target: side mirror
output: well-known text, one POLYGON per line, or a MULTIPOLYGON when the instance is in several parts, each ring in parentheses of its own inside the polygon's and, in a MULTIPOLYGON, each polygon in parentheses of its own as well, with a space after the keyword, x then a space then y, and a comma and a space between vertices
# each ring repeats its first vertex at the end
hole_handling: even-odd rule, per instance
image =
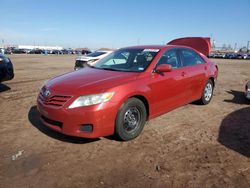
POLYGON ((168 64, 161 64, 157 66, 155 70, 155 72, 159 73, 168 72, 172 71, 172 66, 168 64))

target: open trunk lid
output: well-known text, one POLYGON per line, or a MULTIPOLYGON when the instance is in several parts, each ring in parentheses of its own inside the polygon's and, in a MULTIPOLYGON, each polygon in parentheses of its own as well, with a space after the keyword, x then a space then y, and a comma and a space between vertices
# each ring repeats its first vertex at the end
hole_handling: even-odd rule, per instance
POLYGON ((187 46, 192 48, 205 55, 206 56, 208 56, 211 50, 211 47, 210 38, 202 37, 184 37, 186 38, 181 38, 175 39, 167 43, 167 45, 178 45, 187 46))

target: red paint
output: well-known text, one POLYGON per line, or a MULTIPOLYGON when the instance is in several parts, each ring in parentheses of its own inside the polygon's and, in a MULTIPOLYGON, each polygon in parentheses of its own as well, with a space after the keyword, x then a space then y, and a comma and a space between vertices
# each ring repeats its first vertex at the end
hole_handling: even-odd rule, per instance
POLYGON ((181 45, 190 47, 205 55, 206 56, 208 56, 211 50, 211 47, 210 38, 200 37, 188 37, 184 38, 181 38, 173 40, 168 43, 168 45, 181 45))
MULTIPOLYGON (((56 96, 57 98, 44 99, 38 96, 37 103, 38 109, 41 115, 55 121, 63 123, 62 127, 56 126, 42 120, 44 124, 53 129, 64 134, 89 138, 93 138, 110 135, 114 134, 114 127, 116 115, 119 109, 128 98, 135 96, 143 97, 147 100, 149 108, 149 113, 148 120, 181 106, 187 104, 200 98, 205 84, 210 77, 216 79, 218 71, 215 65, 201 53, 201 57, 207 62, 204 64, 195 65, 171 70, 168 72, 157 73, 153 71, 159 59, 164 52, 172 48, 178 48, 181 46, 171 46, 142 46, 146 49, 160 49, 158 53, 147 69, 143 72, 137 73, 102 70, 90 68, 85 68, 81 70, 68 73, 57 77, 47 82, 46 86, 50 91, 52 96, 56 96), (80 96, 84 95, 104 93, 109 91, 116 92, 110 101, 100 104, 85 107, 81 107, 70 109, 68 108, 73 101, 80 96), (93 124, 93 132, 89 133, 80 131, 80 124, 93 124), (66 99, 59 101, 64 101, 58 103, 56 99, 66 99), (46 101, 51 103, 46 103, 46 101)), ((163 67, 162 71, 170 68, 163 67)), ((189 48, 183 46, 181 48, 189 48)))

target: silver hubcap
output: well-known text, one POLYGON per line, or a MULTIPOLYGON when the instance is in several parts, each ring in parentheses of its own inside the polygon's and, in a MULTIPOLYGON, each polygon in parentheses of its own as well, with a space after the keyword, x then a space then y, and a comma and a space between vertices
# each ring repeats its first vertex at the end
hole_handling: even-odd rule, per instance
POLYGON ((205 88, 204 97, 206 101, 209 101, 211 99, 213 91, 213 87, 212 87, 211 83, 208 83, 205 88))
POLYGON ((124 117, 124 121, 123 126, 126 132, 130 133, 137 129, 140 121, 141 120, 141 116, 139 111, 136 107, 132 107, 130 108, 125 112, 124 117))

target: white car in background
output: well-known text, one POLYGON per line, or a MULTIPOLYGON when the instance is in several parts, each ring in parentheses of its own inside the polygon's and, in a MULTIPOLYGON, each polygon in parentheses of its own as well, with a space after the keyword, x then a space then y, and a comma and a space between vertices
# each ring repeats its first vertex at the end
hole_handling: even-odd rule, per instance
POLYGON ((85 55, 77 57, 76 60, 74 70, 78 70, 85 67, 85 66, 89 65, 93 65, 99 60, 105 57, 113 52, 113 51, 109 50, 111 51, 97 50, 99 51, 96 51, 92 53, 85 55))
POLYGON ((246 91, 245 94, 246 98, 250 100, 250 80, 246 85, 246 89, 245 87, 246 91))

